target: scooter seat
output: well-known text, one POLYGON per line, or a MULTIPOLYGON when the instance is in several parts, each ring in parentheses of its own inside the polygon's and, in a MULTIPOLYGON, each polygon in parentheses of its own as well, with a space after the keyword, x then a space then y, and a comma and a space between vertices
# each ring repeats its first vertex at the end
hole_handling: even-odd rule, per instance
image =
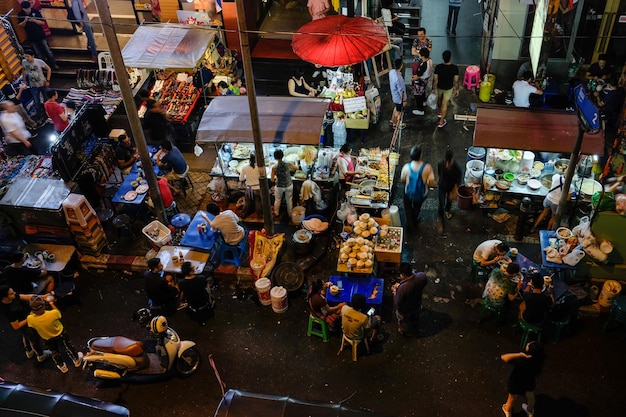
POLYGON ((114 337, 111 337, 94 340, 91 346, 92 349, 107 353, 116 353, 136 357, 141 356, 144 352, 144 348, 142 342, 131 339, 121 336, 114 337))

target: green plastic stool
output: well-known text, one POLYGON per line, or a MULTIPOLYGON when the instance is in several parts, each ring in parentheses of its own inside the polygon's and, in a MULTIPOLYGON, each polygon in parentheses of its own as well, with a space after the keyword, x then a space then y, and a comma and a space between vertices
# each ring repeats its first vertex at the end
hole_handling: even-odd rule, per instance
POLYGON ((534 325, 527 322, 523 319, 521 317, 518 321, 519 325, 523 332, 522 341, 520 347, 523 350, 526 345, 531 334, 537 334, 537 341, 541 341, 542 325, 534 325))
POLYGON ((314 335, 322 338, 323 342, 327 342, 329 339, 329 332, 328 325, 325 320, 317 318, 311 315, 310 314, 309 319, 307 335, 308 336, 314 335), (319 329, 315 329, 315 324, 319 325, 319 329))
POLYGON ((570 317, 568 314, 566 317, 560 320, 551 320, 552 325, 554 325, 554 335, 553 339, 554 343, 558 343, 560 339, 562 331, 569 325, 570 321, 570 317))
MULTIPOLYGON (((499 324, 501 323, 502 314, 504 307, 504 303, 500 304, 495 304, 488 300, 487 298, 483 298, 482 301, 482 314, 486 311, 492 312, 496 314, 496 323, 499 324)), ((481 313, 481 318, 481 322, 483 318, 481 313)))
POLYGON ((606 332, 609 326, 612 321, 616 321, 623 324, 626 324, 626 296, 620 296, 615 299, 611 308, 610 313, 605 322, 603 328, 603 332, 606 332))
POLYGON ((472 258, 472 282, 476 282, 479 281, 484 282, 488 279, 489 273, 489 269, 483 267, 475 261, 472 258))

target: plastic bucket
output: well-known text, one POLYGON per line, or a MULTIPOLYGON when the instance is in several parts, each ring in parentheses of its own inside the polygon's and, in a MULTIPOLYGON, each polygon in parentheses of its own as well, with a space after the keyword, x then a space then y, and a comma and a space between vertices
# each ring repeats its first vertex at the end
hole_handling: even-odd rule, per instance
POLYGON ((486 152, 485 148, 481 147, 475 147, 473 146, 468 149, 467 157, 467 161, 476 160, 484 160, 486 153, 486 152))
POLYGON ((495 89, 495 85, 496 77, 494 74, 488 74, 487 76, 488 80, 491 84, 491 93, 493 93, 495 89))
POLYGON ((618 296, 622 289, 621 285, 619 282, 612 280, 608 280, 604 282, 604 283, 601 291, 598 298, 598 302, 601 307, 611 307, 616 297, 618 296))
POLYGON ((482 178, 484 170, 484 162, 479 160, 472 160, 467 162, 466 167, 466 173, 465 177, 467 183, 478 184, 482 183, 482 178))
POLYGON ((259 300, 262 305, 267 306, 271 305, 272 303, 270 292, 271 288, 271 283, 270 279, 266 278, 259 278, 255 283, 255 287, 257 291, 259 300))
POLYGON ((273 287, 270 292, 271 298, 271 302, 272 308, 275 313, 282 313, 286 311, 288 306, 287 291, 281 286, 273 287))
POLYGON ((467 210, 471 209, 473 202, 473 192, 474 194, 473 188, 465 185, 461 185, 463 186, 458 187, 457 199, 457 203, 460 209, 467 210))
POLYGON ((529 170, 533 167, 535 156, 536 155, 532 152, 528 151, 524 151, 523 153, 523 157, 521 163, 520 169, 524 169, 525 167, 528 171, 529 170))
POLYGON ((306 211, 304 207, 300 206, 295 206, 292 210, 291 216, 293 224, 300 224, 304 220, 306 211))

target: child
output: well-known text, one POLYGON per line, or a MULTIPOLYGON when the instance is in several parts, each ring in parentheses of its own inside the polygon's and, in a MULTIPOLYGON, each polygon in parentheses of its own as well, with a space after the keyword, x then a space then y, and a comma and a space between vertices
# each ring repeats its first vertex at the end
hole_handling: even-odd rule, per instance
POLYGON ((242 80, 236 77, 232 77, 230 82, 229 89, 234 95, 240 95, 240 88, 242 85, 242 80))

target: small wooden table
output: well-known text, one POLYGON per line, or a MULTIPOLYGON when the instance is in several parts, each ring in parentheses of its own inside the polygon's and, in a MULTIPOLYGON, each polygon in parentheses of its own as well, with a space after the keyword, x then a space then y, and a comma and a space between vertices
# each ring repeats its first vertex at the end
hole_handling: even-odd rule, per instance
POLYGON ((209 259, 209 254, 192 250, 188 247, 182 246, 171 246, 168 245, 161 247, 156 257, 160 259, 164 267, 164 272, 181 273, 181 266, 183 262, 179 261, 175 263, 172 261, 172 257, 177 256, 182 252, 185 261, 190 261, 194 267, 194 272, 197 274, 201 273, 209 259))
POLYGON ((53 272, 59 272, 65 269, 74 254, 76 250, 75 246, 67 245, 48 244, 38 243, 32 243, 34 244, 29 244, 25 247, 24 251, 29 253, 32 257, 37 252, 41 252, 46 251, 50 254, 55 254, 55 259, 51 262, 45 259, 45 266, 48 271, 53 272))

